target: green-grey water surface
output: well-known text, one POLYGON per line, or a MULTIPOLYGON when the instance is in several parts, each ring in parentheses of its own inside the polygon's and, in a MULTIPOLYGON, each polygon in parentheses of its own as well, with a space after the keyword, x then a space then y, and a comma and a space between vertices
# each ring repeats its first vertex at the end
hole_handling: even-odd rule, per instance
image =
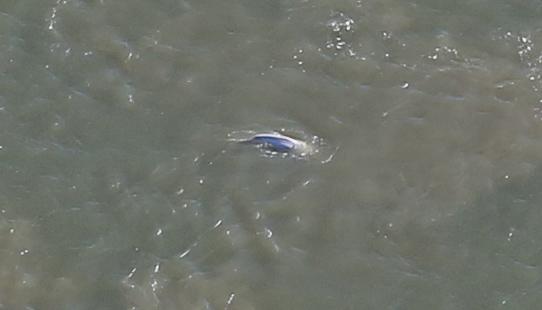
POLYGON ((4 0, 0 2, 0 309, 539 309, 542 305, 542 171, 542 6, 538 1, 330 0, 43 0, 4 0), (319 153, 304 159, 265 156, 256 149, 227 140, 232 131, 281 129, 320 139, 319 153))

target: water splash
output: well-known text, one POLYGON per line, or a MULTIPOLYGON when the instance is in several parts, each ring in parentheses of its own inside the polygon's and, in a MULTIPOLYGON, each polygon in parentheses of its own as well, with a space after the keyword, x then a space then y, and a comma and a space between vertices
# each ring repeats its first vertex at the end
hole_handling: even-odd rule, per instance
POLYGON ((349 33, 353 32, 354 28, 354 20, 348 16, 341 12, 334 14, 327 22, 326 25, 331 31, 330 37, 325 44, 325 48, 334 50, 334 55, 338 55, 338 53, 344 51, 347 55, 354 56, 355 54, 351 48, 350 39, 349 33))

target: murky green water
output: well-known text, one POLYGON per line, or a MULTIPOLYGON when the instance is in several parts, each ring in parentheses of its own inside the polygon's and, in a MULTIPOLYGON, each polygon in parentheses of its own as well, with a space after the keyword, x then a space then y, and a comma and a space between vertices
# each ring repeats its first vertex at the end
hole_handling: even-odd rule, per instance
POLYGON ((72 0, 56 1, 2 0, 0 10, 0 309, 515 309, 542 308, 542 191, 542 21, 539 1, 319 0, 159 0, 72 0), (302 159, 263 156, 258 150, 227 141, 231 132, 281 129, 322 140, 318 154, 302 159))

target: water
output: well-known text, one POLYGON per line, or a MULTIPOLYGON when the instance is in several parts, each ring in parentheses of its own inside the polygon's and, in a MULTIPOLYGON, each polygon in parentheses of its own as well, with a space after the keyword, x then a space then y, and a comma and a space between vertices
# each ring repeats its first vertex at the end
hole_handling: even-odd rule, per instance
POLYGON ((51 1, 3 0, 0 7, 0 309, 536 309, 542 304, 541 231, 542 89, 542 6, 536 1, 372 1, 267 1, 190 1, 51 1), (320 139, 320 154, 303 160, 268 156, 227 140, 231 132, 281 129, 320 139))

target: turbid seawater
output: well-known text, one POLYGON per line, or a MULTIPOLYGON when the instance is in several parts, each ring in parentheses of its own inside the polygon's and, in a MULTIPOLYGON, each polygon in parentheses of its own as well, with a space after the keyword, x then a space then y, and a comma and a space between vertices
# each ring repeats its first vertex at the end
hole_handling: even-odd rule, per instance
POLYGON ((135 309, 148 310, 183 309, 312 309, 538 309, 542 307, 542 27, 541 1, 347 0, 1 0, 0 5, 0 309, 135 309), (239 132, 267 132, 278 130, 314 144, 316 152, 300 159, 263 153, 256 148, 230 141, 239 132))

